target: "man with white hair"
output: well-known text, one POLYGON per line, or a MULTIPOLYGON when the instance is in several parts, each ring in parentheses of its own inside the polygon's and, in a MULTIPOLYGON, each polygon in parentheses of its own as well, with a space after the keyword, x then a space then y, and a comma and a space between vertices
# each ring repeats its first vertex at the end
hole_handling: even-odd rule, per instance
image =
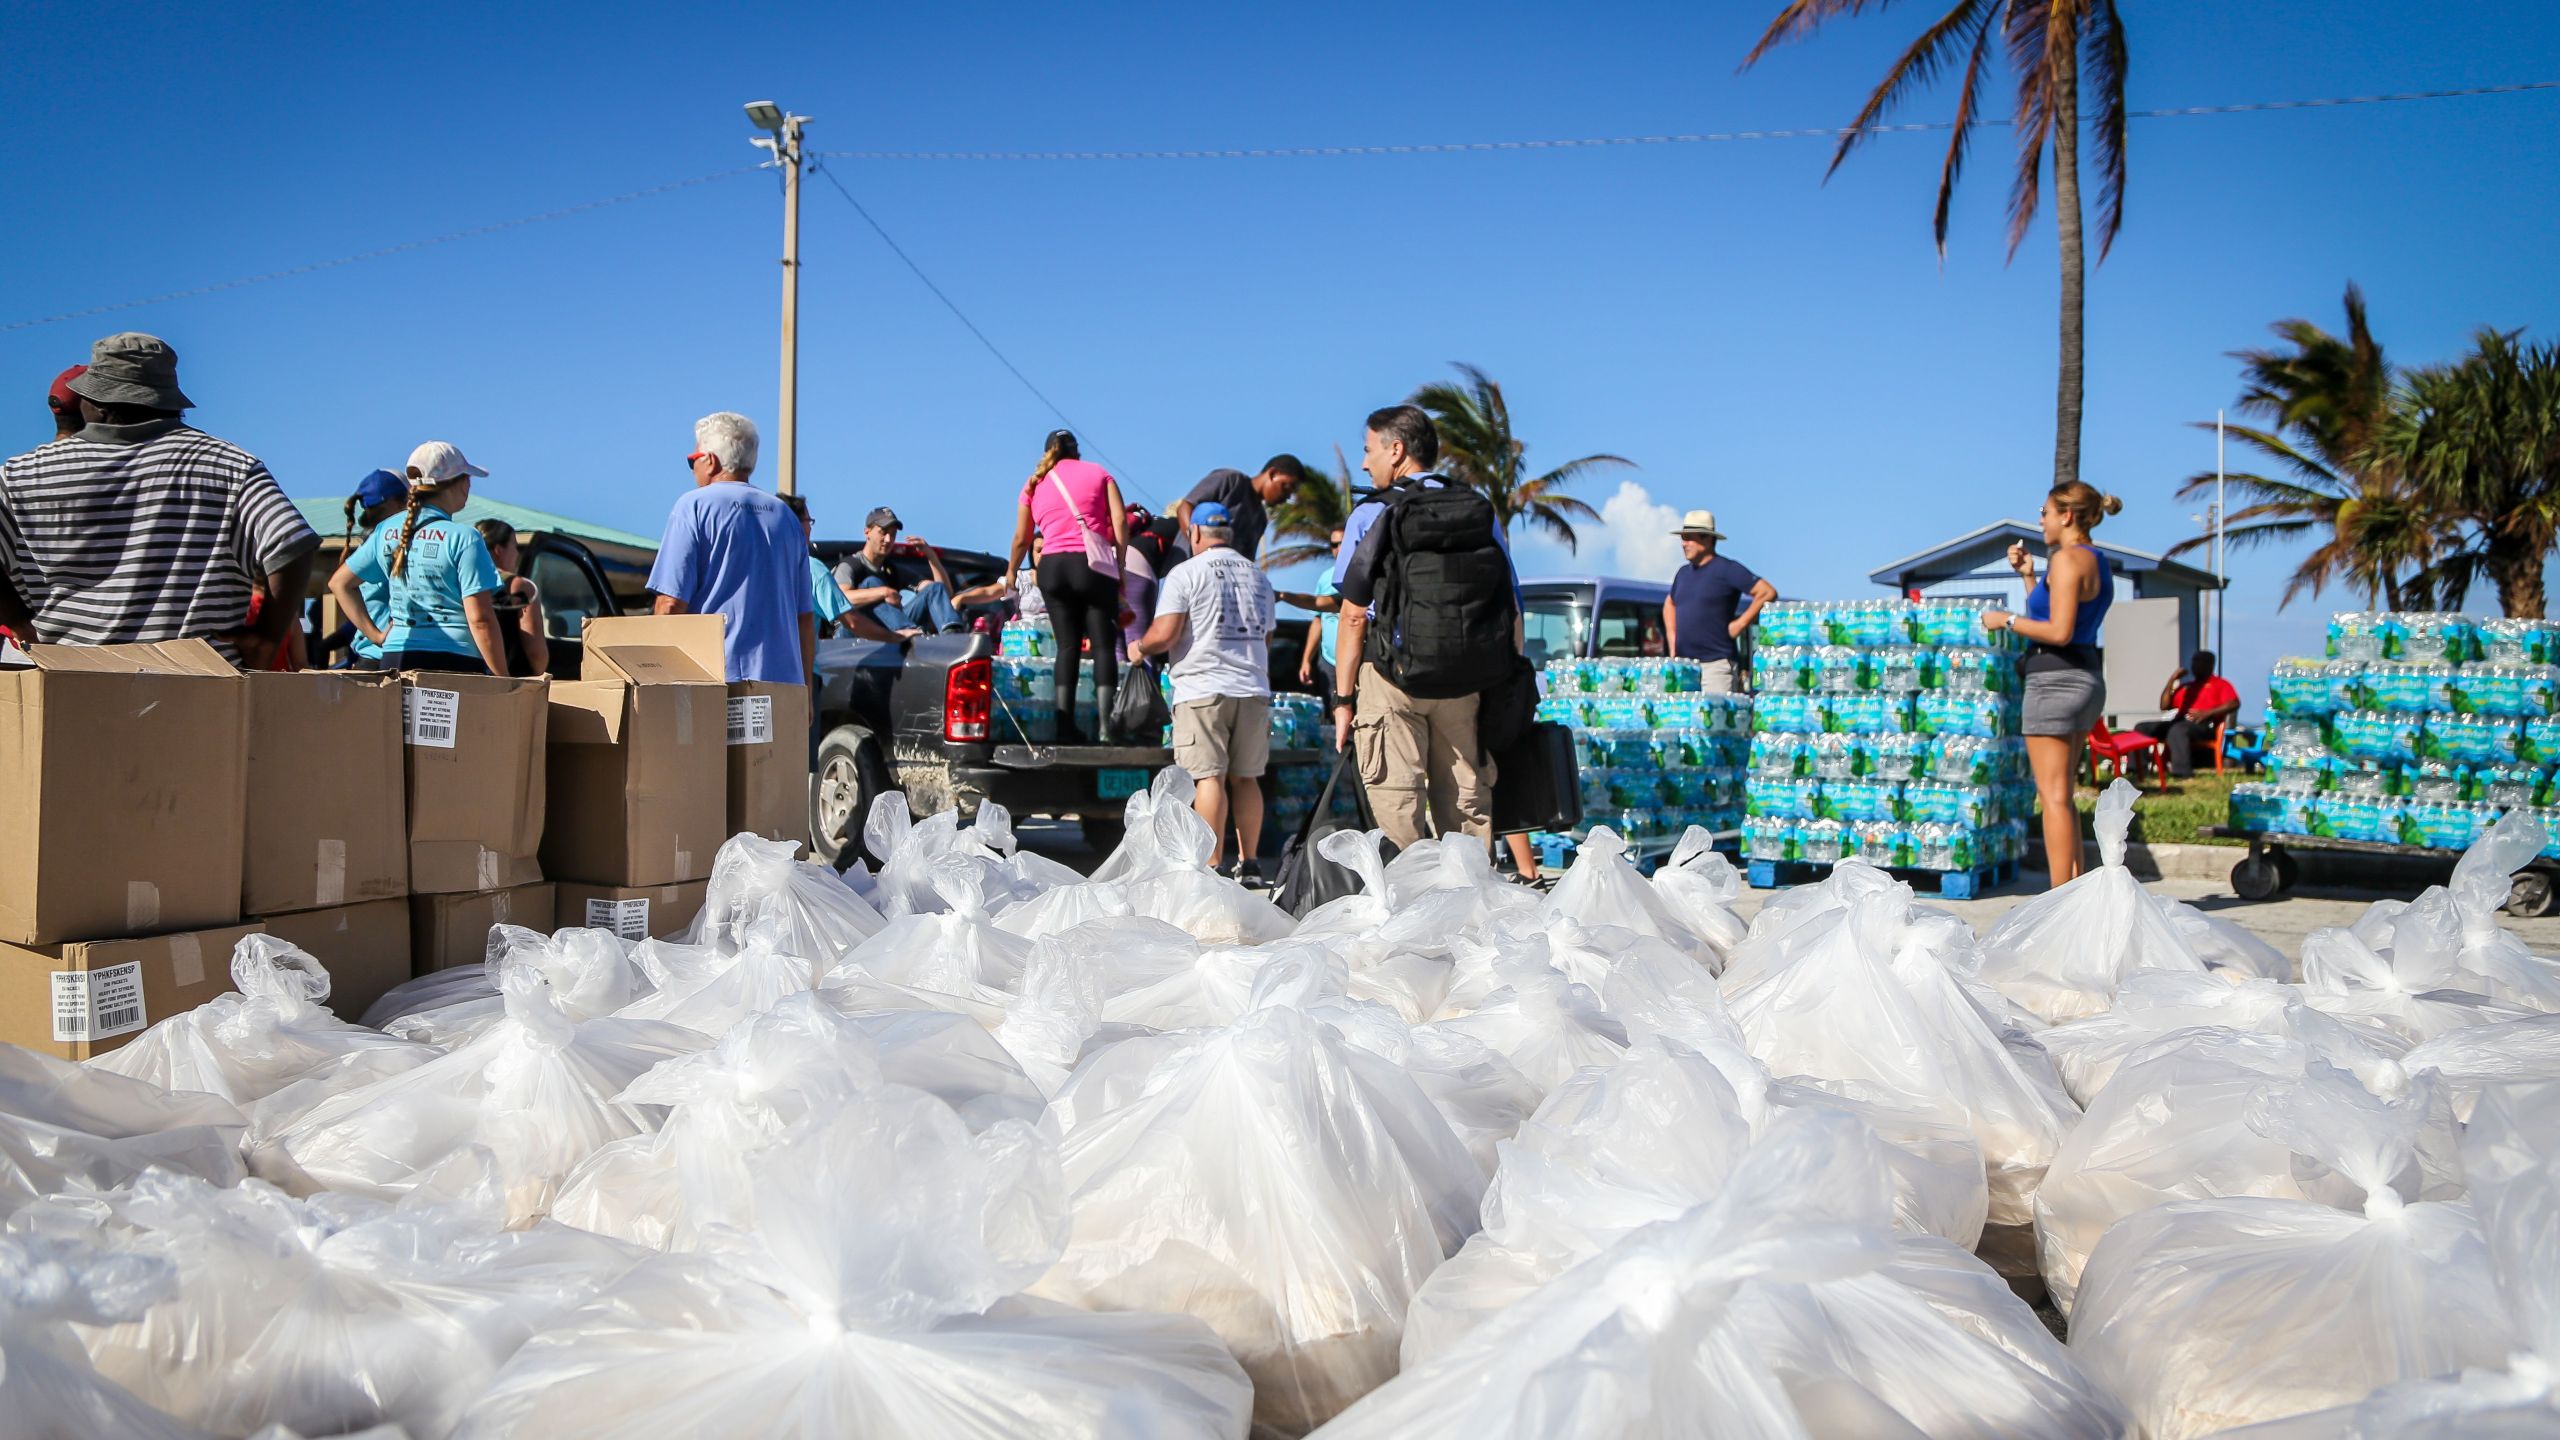
POLYGON ((759 452, 756 427, 743 415, 721 411, 695 422, 696 448, 686 459, 696 485, 673 506, 648 582, 658 614, 715 613, 724 616, 727 680, 806 684, 813 676, 816 630, 803 527, 788 507, 748 482, 759 452))

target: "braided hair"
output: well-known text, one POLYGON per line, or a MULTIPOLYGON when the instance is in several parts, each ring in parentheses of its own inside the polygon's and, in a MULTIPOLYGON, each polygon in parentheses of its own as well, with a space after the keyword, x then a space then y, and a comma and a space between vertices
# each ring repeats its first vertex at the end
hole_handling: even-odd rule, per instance
POLYGON ((410 485, 405 516, 399 538, 392 550, 386 568, 392 577, 404 577, 409 551, 420 521, 420 512, 427 499, 449 486, 452 481, 433 481, 426 479, 416 467, 410 467, 408 471, 410 485))

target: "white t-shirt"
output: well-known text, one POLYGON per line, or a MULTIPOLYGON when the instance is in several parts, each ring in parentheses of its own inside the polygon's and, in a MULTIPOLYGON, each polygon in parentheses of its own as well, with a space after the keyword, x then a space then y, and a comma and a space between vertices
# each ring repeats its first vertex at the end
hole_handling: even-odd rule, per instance
POLYGON ((1162 581, 1154 612, 1159 616, 1182 612, 1187 618, 1185 633, 1172 652, 1173 703, 1177 705, 1217 697, 1253 698, 1270 696, 1268 638, 1274 627, 1276 597, 1269 579, 1253 561, 1222 545, 1187 560, 1162 581))

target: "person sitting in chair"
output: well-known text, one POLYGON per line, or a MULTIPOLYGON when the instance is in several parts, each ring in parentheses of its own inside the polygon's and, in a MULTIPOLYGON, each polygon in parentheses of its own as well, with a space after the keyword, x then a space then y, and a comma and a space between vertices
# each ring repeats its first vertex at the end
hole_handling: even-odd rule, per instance
POLYGON ((2169 774, 2175 778, 2189 778, 2194 770, 2194 753, 2199 736, 2207 746, 2213 745, 2217 725, 2237 717, 2242 704, 2235 688, 2216 673, 2216 657, 2212 652, 2200 650, 2192 656, 2187 667, 2174 671, 2165 683, 2158 704, 2172 713, 2165 719, 2142 722, 2135 727, 2138 732, 2161 741, 2167 752, 2169 774))

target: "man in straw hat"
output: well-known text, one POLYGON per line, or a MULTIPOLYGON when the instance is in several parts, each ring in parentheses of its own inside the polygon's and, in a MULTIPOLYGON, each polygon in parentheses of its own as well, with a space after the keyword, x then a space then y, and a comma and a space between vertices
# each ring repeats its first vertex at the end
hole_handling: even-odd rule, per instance
POLYGON ((0 623, 39 642, 94 645, 202 638, 248 668, 267 668, 296 620, 318 539, 263 464, 244 450, 186 425, 182 414, 193 404, 179 388, 175 350, 158 337, 129 331, 96 341, 87 370, 64 381, 84 421, 77 432, 0 464, 0 623), (248 622, 253 593, 266 596, 255 627, 248 622))
POLYGON ((1689 510, 1677 530, 1686 562, 1672 578, 1662 611, 1671 655, 1701 661, 1704 693, 1733 693, 1743 688, 1738 671, 1738 640, 1766 604, 1778 598, 1774 587, 1737 561, 1717 554, 1717 544, 1723 537, 1710 510, 1689 510))

